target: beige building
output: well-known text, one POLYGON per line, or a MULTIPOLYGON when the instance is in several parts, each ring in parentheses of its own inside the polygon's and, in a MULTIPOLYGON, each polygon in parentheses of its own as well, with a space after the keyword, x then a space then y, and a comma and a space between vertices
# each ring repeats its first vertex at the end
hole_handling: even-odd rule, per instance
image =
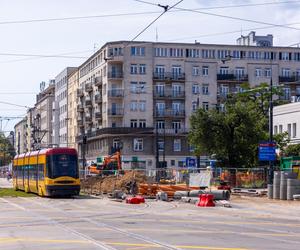
POLYGON ((68 102, 67 100, 68 106, 67 110, 68 114, 67 116, 68 118, 67 138, 68 140, 68 147, 71 147, 76 148, 77 146, 76 142, 77 130, 77 91, 79 87, 78 75, 78 71, 74 71, 68 78, 68 102))
POLYGON ((154 168, 161 162, 165 161, 168 167, 179 167, 185 165, 188 157, 193 157, 193 149, 188 145, 187 136, 190 126, 189 119, 192 113, 198 108, 208 109, 213 108, 223 109, 223 104, 229 93, 242 91, 241 84, 248 81, 252 87, 264 82, 270 83, 271 77, 274 85, 284 84, 284 99, 288 100, 293 96, 300 95, 298 84, 300 73, 300 49, 288 47, 261 47, 257 46, 174 43, 162 43, 121 41, 107 43, 79 67, 79 88, 77 93, 78 129, 77 141, 79 148, 80 154, 88 160, 94 160, 98 157, 110 154, 121 146, 124 167, 137 166, 147 168, 154 168), (83 146, 83 140, 86 136, 87 144, 83 146))
POLYGON ((27 152, 27 117, 25 117, 14 126, 15 139, 14 146, 15 144, 15 149, 17 154, 21 154, 27 152))

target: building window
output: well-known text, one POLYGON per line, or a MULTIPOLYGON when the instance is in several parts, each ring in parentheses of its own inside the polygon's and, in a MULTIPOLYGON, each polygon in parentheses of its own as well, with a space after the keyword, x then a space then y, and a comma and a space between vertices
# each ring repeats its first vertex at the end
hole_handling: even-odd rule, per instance
POLYGON ((290 139, 291 137, 291 124, 287 124, 287 130, 289 137, 290 139))
POLYGON ((145 56, 145 47, 131 47, 131 56, 145 56))
POLYGON ((139 120, 139 127, 142 128, 146 128, 146 120, 142 119, 144 120, 139 120))
POLYGON ((278 134, 278 126, 276 124, 274 127, 274 133, 275 135, 278 134))
POLYGON ((208 66, 203 66, 202 69, 202 75, 204 76, 208 76, 208 66))
POLYGON ((181 139, 174 139, 173 144, 173 151, 176 152, 180 152, 181 150, 181 139))
POLYGON ((164 139, 158 139, 158 147, 159 151, 164 151, 165 146, 164 143, 165 145, 164 139))
POLYGON ((192 104, 192 111, 196 111, 198 108, 198 102, 197 101, 193 101, 192 104))
POLYGON ((192 93, 194 94, 198 94, 199 92, 199 88, 198 84, 193 84, 192 87, 192 93))
POLYGON ((279 125, 279 133, 282 133, 283 129, 283 126, 281 125, 279 125))
POLYGON ((145 112, 146 110, 146 101, 139 101, 139 109, 141 112, 145 112))
POLYGON ((193 66, 192 70, 192 74, 193 76, 197 76, 200 75, 200 70, 199 66, 193 66))
POLYGON ((156 123, 156 128, 159 129, 164 129, 165 127, 165 121, 163 120, 158 120, 156 123))
POLYGON ((206 111, 208 111, 209 107, 209 103, 207 102, 202 102, 202 108, 206 111))
POLYGON ((175 160, 173 158, 171 161, 171 166, 175 166, 175 160))
POLYGON ((270 68, 266 68, 265 71, 265 77, 266 77, 270 78, 271 76, 271 69, 270 68))
POLYGON ((221 67, 219 71, 220 74, 223 75, 228 75, 229 73, 229 68, 227 67, 221 67))
POLYGON ((119 149, 121 146, 121 142, 119 138, 114 138, 113 141, 113 148, 115 149, 119 149))
POLYGON ((136 101, 131 101, 130 106, 130 110, 133 111, 137 111, 138 109, 138 102, 136 101))
POLYGON ((290 75, 290 69, 288 68, 283 68, 282 71, 282 76, 285 77, 289 77, 290 75))
POLYGON ((138 83, 136 82, 130 82, 130 87, 131 93, 137 93, 137 87, 138 83))
POLYGON ((141 138, 134 138, 133 143, 133 150, 136 151, 143 151, 143 139, 141 138))
POLYGON ((130 73, 133 74, 138 74, 138 68, 137 64, 131 64, 130 69, 130 73))
POLYGON ((146 74, 146 64, 140 64, 139 67, 139 73, 142 74, 146 74))
POLYGON ((260 68, 256 68, 255 71, 255 76, 257 77, 261 77, 262 75, 262 69, 260 68))
POLYGON ((205 95, 209 95, 209 85, 207 84, 203 84, 202 89, 202 94, 205 95))
POLYGON ((138 125, 137 120, 130 120, 130 127, 133 128, 137 128, 137 123, 138 125))
POLYGON ((138 91, 140 93, 145 93, 146 91, 146 82, 139 82, 138 91))
POLYGON ((296 138, 297 136, 297 127, 296 123, 293 123, 293 138, 296 138))
POLYGON ((155 56, 158 57, 167 57, 168 55, 168 49, 166 48, 155 48, 155 56))

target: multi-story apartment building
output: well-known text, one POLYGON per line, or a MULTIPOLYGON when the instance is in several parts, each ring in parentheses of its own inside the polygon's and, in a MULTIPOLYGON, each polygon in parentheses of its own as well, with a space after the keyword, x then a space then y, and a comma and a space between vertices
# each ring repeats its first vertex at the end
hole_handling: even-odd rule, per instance
POLYGON ((27 152, 27 147, 26 143, 27 137, 27 117, 25 117, 14 126, 15 142, 14 142, 16 153, 19 154, 27 152))
POLYGON ((68 115, 67 111, 68 105, 67 106, 68 100, 68 77, 78 68, 74 67, 67 67, 60 73, 55 77, 55 101, 53 104, 53 143, 61 147, 64 147, 68 145, 68 115))
POLYGON ((67 146, 75 148, 77 147, 76 141, 77 131, 77 116, 78 118, 77 111, 77 90, 79 89, 78 72, 77 70, 70 74, 70 75, 68 79, 68 108, 67 112, 68 122, 67 126, 68 126, 67 132, 68 136, 68 144, 67 146))
POLYGON ((87 144, 85 150, 87 160, 94 160, 98 157, 112 153, 116 148, 121 147, 124 165, 140 161, 139 167, 151 168, 158 166, 157 162, 166 161, 168 166, 184 166, 187 158, 192 156, 192 148, 188 145, 187 134, 190 127, 189 118, 197 108, 223 108, 222 104, 229 93, 242 91, 242 83, 247 82, 253 87, 263 82, 269 83, 272 77, 274 85, 284 84, 284 98, 289 100, 291 96, 300 95, 300 87, 297 82, 300 78, 300 49, 288 47, 267 47, 239 45, 222 45, 206 44, 135 42, 121 41, 107 43, 79 67, 79 88, 77 93, 78 101, 78 136, 79 152, 83 147, 83 138, 87 137, 87 144))

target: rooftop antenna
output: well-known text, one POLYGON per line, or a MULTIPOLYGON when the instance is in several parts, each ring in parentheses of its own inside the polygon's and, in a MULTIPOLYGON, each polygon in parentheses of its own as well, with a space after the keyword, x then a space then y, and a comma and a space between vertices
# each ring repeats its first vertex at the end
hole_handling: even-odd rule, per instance
POLYGON ((156 26, 156 42, 158 42, 158 30, 156 26))
POLYGON ((94 43, 93 50, 94 48, 94 51, 95 53, 98 45, 97 43, 94 43))

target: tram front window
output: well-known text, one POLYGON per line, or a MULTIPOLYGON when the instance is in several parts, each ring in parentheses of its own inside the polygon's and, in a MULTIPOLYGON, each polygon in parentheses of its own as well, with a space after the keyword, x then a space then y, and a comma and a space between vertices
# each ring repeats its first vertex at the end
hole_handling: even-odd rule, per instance
POLYGON ((63 176, 67 176, 75 178, 78 178, 78 164, 77 157, 78 156, 74 155, 58 154, 60 155, 51 155, 47 157, 47 167, 48 177, 51 178, 55 178, 63 176))

